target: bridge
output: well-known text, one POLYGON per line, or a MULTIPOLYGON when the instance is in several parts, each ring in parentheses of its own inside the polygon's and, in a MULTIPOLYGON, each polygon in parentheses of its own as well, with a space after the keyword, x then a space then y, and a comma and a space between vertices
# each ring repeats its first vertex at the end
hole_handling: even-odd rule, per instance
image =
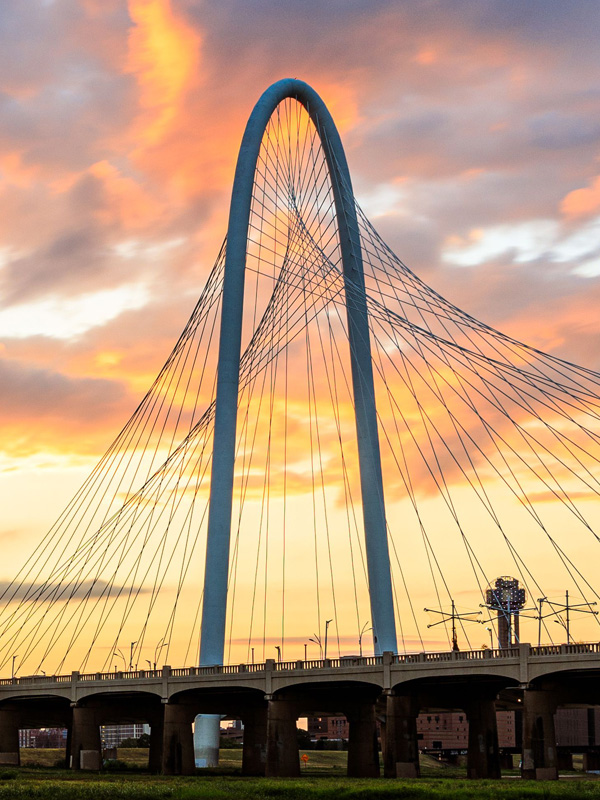
POLYGON ((151 725, 150 767, 168 773, 189 773, 218 759, 219 721, 224 716, 244 721, 244 774, 299 775, 296 719, 311 713, 344 713, 350 722, 348 774, 361 777, 379 775, 376 729, 379 724, 386 777, 419 775, 416 718, 424 708, 464 709, 469 721, 468 775, 500 777, 495 709, 512 708, 523 722, 523 776, 557 778, 553 713, 561 705, 596 705, 600 645, 575 643, 570 631, 577 613, 587 614, 587 639, 597 632, 595 550, 599 543, 600 375, 511 338, 455 307, 408 269, 379 236, 357 203, 338 129, 322 100, 309 85, 289 78, 266 89, 249 118, 237 163, 226 239, 191 316, 153 384, 84 485, 0 595, 0 667, 13 673, 0 681, 0 763, 19 763, 18 729, 52 725, 67 727, 69 762, 74 769, 101 767, 100 725, 139 720, 151 725), (432 651, 418 605, 431 596, 450 649, 432 651), (478 650, 470 644, 468 625, 480 613, 501 646, 478 650), (567 644, 553 641, 552 621, 566 630, 567 644), (362 657, 364 632, 372 632, 372 655, 362 657), (471 610, 456 611, 456 597, 467 595, 471 610), (516 578, 493 580, 505 564, 516 578), (323 658, 307 659, 309 641, 323 658), (553 593, 568 585, 565 604, 553 593), (537 633, 538 647, 524 643, 537 633))
MULTIPOLYGON (((402 655, 386 652, 381 656, 288 662, 269 660, 265 663, 134 671, 61 675, 40 675, 0 680, 1 762, 14 765, 19 764, 18 729, 51 724, 69 728, 69 753, 79 755, 79 768, 101 768, 100 725, 125 721, 151 721, 150 767, 165 773, 194 774, 195 766, 191 724, 198 714, 224 714, 244 720, 243 770, 245 774, 300 775, 295 720, 304 714, 344 713, 350 721, 348 775, 364 777, 379 775, 379 758, 373 735, 377 714, 383 723, 383 747, 386 776, 418 776, 418 750, 416 746, 416 716, 420 708, 465 710, 469 720, 468 772, 475 777, 500 777, 495 738, 495 710, 500 696, 501 707, 523 709, 526 724, 535 727, 540 717, 546 726, 545 735, 534 746, 552 754, 553 715, 558 705, 600 702, 600 643, 533 647, 529 645, 493 650, 436 652, 402 655), (482 737, 489 745, 481 749, 482 737)), ((556 778, 556 752, 550 766, 536 768, 532 745, 523 768, 539 778, 556 778)))

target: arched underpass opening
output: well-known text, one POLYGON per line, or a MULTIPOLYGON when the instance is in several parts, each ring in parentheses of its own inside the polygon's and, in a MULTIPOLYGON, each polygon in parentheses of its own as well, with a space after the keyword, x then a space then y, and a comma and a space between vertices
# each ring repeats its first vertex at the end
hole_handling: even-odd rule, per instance
MULTIPOLYGON (((492 675, 442 677, 435 679, 419 679, 397 683, 385 700, 385 733, 382 737, 384 754, 384 774, 389 777, 417 777, 420 773, 419 754, 427 751, 426 741, 436 755, 458 756, 466 751, 466 768, 468 778, 500 778, 502 764, 498 730, 498 711, 503 710, 513 714, 518 713, 519 699, 512 687, 518 688, 517 680, 492 675), (453 728, 448 729, 448 715, 453 728)), ((512 756, 507 748, 505 766, 512 768, 512 756)), ((520 725, 513 717, 511 727, 514 731, 520 725)), ((514 748, 516 741, 510 743, 514 748)))

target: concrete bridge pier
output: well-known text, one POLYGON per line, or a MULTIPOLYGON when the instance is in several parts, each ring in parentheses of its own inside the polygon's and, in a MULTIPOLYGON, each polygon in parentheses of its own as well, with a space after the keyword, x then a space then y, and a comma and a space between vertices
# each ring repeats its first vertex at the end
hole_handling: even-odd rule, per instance
POLYGON ((467 774, 469 778, 486 778, 499 779, 501 775, 495 702, 495 694, 491 696, 481 693, 466 705, 465 709, 469 724, 469 732, 467 762, 467 774))
POLYGON ((400 696, 388 695, 386 698, 385 727, 382 731, 382 745, 384 756, 384 777, 419 777, 420 773, 416 722, 419 709, 416 697, 406 695, 400 696))
POLYGON ((152 719, 150 725, 150 738, 149 757, 148 761, 149 765, 149 770, 153 773, 160 773, 162 769, 163 741, 164 739, 164 706, 152 719))
MULTIPOLYGON (((557 756, 557 766, 558 770, 568 770, 570 771, 574 769, 573 760, 573 754, 570 752, 562 752, 558 751, 557 756)), ((585 757, 584 759, 584 766, 585 764, 585 757)))
MULTIPOLYGON (((596 749, 588 750, 583 756, 583 769, 585 772, 590 771, 595 771, 600 770, 600 752, 596 749)), ((572 767, 572 755, 571 757, 571 769, 572 767)), ((566 767, 562 767, 563 769, 566 767)))
POLYGON ((162 751, 162 774, 170 774, 191 775, 195 774, 195 766, 192 727, 192 722, 189 709, 183 705, 165 703, 164 708, 162 751))
POLYGON ((242 763, 242 774, 249 776, 264 776, 266 771, 267 731, 267 708, 258 708, 248 712, 242 716, 244 729, 242 763))
POLYGON ((523 696, 523 748, 522 769, 521 773, 523 778, 543 780, 554 780, 558 778, 558 761, 554 720, 554 716, 557 706, 557 701, 553 694, 547 691, 531 689, 526 689, 523 696))
POLYGON ((69 764, 72 769, 79 770, 100 770, 102 766, 102 753, 99 722, 96 709, 75 705, 72 709, 71 745, 69 755, 69 764))
POLYGON ((349 777, 378 777, 380 773, 377 743, 377 736, 375 706, 374 702, 359 702, 345 709, 345 713, 349 723, 348 760, 347 773, 349 777))
POLYGON ((288 700, 268 698, 267 715, 266 758, 265 774, 268 777, 296 777, 300 776, 299 755, 296 724, 297 712, 295 704, 288 700))
POLYGON ((5 766, 5 765, 20 766, 19 735, 19 713, 11 709, 3 709, 0 710, 0 765, 5 766))

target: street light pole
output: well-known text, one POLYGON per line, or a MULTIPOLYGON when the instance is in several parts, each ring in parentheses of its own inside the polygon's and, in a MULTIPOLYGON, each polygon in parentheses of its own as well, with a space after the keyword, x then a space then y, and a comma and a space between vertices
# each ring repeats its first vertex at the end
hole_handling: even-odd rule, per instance
POLYGON ((321 659, 323 659, 323 649, 321 641, 320 636, 316 634, 313 634, 313 637, 309 637, 309 641, 315 643, 319 645, 321 659))
POLYGON ((154 658, 155 669, 156 669, 156 665, 159 659, 158 657, 160 653, 161 650, 165 647, 169 645, 169 642, 164 642, 164 637, 162 637, 159 641, 155 649, 155 653, 154 658))
POLYGON ((369 621, 367 621, 362 628, 359 634, 359 654, 361 658, 363 657, 362 644, 362 639, 364 634, 369 630, 373 630, 372 626, 370 627, 366 627, 369 625, 369 621))
POLYGON ((538 647, 542 646, 541 645, 542 619, 543 621, 542 606, 547 597, 543 597, 538 599, 539 606, 538 627, 538 647))
POLYGON ((14 679, 15 675, 14 667, 16 658, 18 657, 18 654, 16 654, 12 656, 12 664, 11 675, 11 679, 14 679))
POLYGON ((328 620, 326 620, 325 627, 325 633, 324 654, 324 659, 327 659, 327 646, 328 630, 329 624, 334 620, 332 619, 328 620))
POLYGON ((124 665, 124 669, 127 670, 127 663, 124 655, 120 649, 116 649, 113 654, 113 655, 117 655, 121 657, 123 660, 124 665))
POLYGON ((277 661, 280 662, 281 662, 281 647, 279 646, 275 646, 275 648, 277 652, 277 661))
POLYGON ((133 667, 133 648, 136 643, 137 645, 137 640, 133 642, 131 642, 130 649, 129 672, 130 671, 131 671, 133 667))

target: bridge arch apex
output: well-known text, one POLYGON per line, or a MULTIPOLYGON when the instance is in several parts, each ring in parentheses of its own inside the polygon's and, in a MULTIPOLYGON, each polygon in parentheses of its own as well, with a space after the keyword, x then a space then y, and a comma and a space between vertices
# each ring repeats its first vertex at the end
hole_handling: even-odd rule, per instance
POLYGON ((200 665, 223 664, 235 451, 245 272, 255 173, 264 133, 270 118, 281 101, 293 98, 306 109, 317 131, 329 173, 335 209, 345 289, 363 514, 371 611, 376 653, 397 652, 397 643, 386 522, 367 307, 359 230, 350 174, 340 136, 329 110, 315 90, 304 81, 288 78, 274 83, 260 97, 247 122, 237 160, 230 207, 224 273, 222 308, 227 310, 227 322, 221 321, 206 555, 200 653, 200 665))

